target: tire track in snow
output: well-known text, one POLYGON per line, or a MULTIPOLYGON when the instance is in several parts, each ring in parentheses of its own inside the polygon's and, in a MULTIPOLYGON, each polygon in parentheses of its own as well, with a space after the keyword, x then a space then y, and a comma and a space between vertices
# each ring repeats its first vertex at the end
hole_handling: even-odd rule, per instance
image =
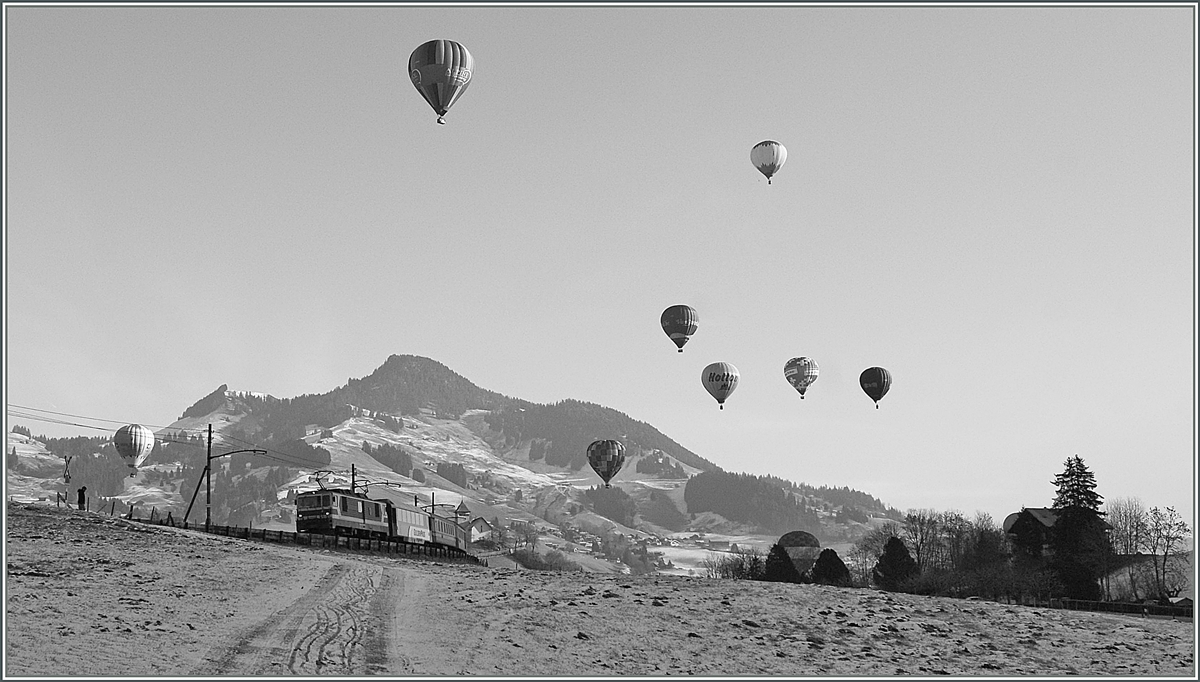
POLYGON ((281 611, 257 623, 217 656, 211 668, 200 673, 218 674, 233 670, 243 670, 250 674, 304 675, 386 674, 386 638, 382 630, 386 622, 373 607, 373 598, 379 586, 381 568, 358 563, 334 563, 312 589, 281 611))

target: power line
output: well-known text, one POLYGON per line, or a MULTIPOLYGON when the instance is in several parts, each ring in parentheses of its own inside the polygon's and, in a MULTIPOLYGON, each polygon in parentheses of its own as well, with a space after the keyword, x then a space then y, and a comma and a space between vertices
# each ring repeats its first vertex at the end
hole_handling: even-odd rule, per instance
MULTIPOLYGON (((13 414, 13 408, 42 413, 87 420, 97 422, 104 422, 118 424, 136 423, 126 420, 115 420, 61 412, 13 404, 9 404, 6 406, 8 413, 13 414)), ((54 422, 47 418, 40 418, 34 415, 25 414, 19 415, 23 418, 38 419, 42 421, 51 421, 51 423, 58 423, 98 429, 104 428, 95 426, 62 421, 54 422)), ((142 424, 152 429, 162 429, 169 428, 169 425, 142 424)), ((177 429, 186 433, 186 429, 177 429)))
MULTIPOLYGON (((74 422, 22 412, 20 410, 29 410, 48 414, 94 421, 128 425, 129 421, 105 419, 11 404, 6 407, 7 414, 18 418, 79 427, 109 432, 115 430, 110 428, 74 422)), ((257 456, 264 457, 297 468, 304 468, 316 464, 301 459, 296 455, 263 447, 250 441, 228 434, 217 432, 215 436, 219 435, 222 441, 243 444, 266 453, 253 453, 257 456), (274 453, 274 457, 269 453, 274 453)), ((193 430, 178 428, 175 433, 191 434, 203 438, 207 433, 207 429, 193 430)), ((196 443, 185 441, 177 441, 155 436, 159 442, 200 446, 196 443)), ((168 425, 164 426, 146 424, 147 427, 160 430, 172 428, 168 425)))

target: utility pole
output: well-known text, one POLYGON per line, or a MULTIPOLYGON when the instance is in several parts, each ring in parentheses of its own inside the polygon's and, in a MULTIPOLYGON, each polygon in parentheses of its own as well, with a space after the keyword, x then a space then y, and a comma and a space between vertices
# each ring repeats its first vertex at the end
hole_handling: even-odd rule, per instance
POLYGON ((211 471, 212 449, 212 424, 208 424, 207 439, 207 452, 205 472, 206 476, 206 516, 205 527, 206 533, 209 529, 211 518, 211 471))
MULTIPOLYGON (((254 448, 238 450, 216 455, 212 455, 212 426, 211 422, 208 426, 208 433, 206 465, 201 475, 206 481, 206 511, 205 530, 208 531, 211 523, 211 472, 213 459, 246 452, 266 455, 266 450, 254 448)), ((183 527, 187 529, 187 520, 199 489, 199 481, 183 518, 183 527)))

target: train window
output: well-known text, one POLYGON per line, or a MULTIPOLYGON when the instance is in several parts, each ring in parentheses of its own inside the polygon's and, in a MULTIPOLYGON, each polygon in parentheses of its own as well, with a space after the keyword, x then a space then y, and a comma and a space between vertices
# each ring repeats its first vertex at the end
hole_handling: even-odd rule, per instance
POLYGON ((348 512, 349 508, 348 503, 348 498, 344 497, 341 497, 341 510, 343 513, 348 512))
POLYGON ((321 495, 321 506, 326 507, 330 505, 330 495, 321 495))

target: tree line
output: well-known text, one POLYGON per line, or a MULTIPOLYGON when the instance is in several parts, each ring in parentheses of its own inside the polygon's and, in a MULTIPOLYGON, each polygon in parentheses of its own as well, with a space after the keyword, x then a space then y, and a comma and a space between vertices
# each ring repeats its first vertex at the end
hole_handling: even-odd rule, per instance
POLYGON ((815 511, 808 508, 802 500, 779 485, 781 479, 720 471, 706 471, 691 477, 685 486, 684 497, 689 513, 712 511, 732 521, 758 526, 770 532, 784 533, 792 529, 819 526, 819 519, 815 511))
POLYGON ((958 597, 977 596, 994 600, 1045 603, 1057 598, 1088 600, 1137 600, 1149 598, 1163 603, 1187 586, 1190 553, 1184 551, 1191 529, 1172 507, 1147 507, 1137 498, 1117 498, 1102 508, 1094 477, 1081 458, 1073 456, 1064 463, 1064 471, 1055 477, 1056 494, 1050 508, 1024 509, 1008 529, 998 526, 988 514, 980 512, 970 519, 956 510, 910 509, 899 522, 889 520, 861 537, 849 552, 849 565, 827 548, 809 570, 799 573, 784 547, 774 544, 766 555, 750 548, 711 558, 703 564, 710 577, 869 586, 916 594, 958 597))

